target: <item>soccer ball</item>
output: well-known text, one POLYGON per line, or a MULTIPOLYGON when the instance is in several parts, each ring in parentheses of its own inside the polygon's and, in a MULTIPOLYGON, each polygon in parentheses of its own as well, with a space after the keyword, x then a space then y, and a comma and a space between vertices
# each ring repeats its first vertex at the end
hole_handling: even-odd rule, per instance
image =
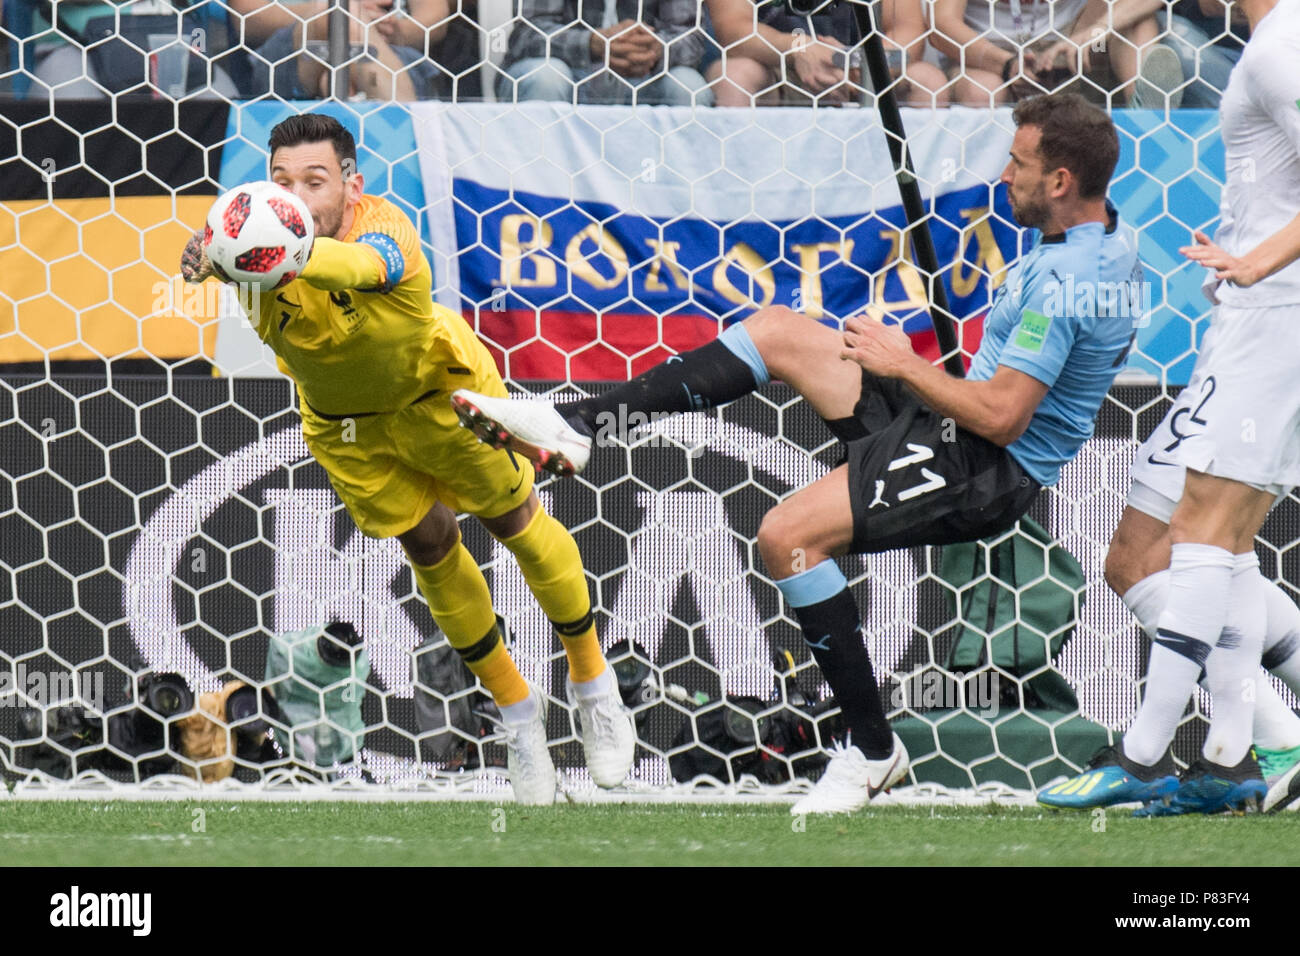
POLYGON ((266 291, 278 288, 297 277, 306 264, 314 241, 314 225, 308 206, 297 196, 273 182, 263 181, 238 186, 218 198, 208 214, 204 236, 205 249, 218 277, 226 280, 253 284, 266 291))

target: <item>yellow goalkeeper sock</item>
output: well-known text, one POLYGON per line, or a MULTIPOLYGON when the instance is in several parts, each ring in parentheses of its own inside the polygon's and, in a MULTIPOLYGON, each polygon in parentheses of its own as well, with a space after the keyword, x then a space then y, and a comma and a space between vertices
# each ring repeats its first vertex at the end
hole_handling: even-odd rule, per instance
POLYGON ((604 672, 606 663, 599 644, 591 610, 591 601, 576 542, 565 527, 539 507, 524 531, 501 541, 515 556, 527 584, 555 628, 567 655, 571 681, 581 683, 594 679, 604 672))
POLYGON ((564 625, 555 625, 568 659, 570 678, 575 684, 592 680, 604 673, 607 666, 599 641, 590 609, 583 619, 564 625), (567 628, 572 628, 575 633, 565 633, 567 628))
POLYGON ((411 565, 418 585, 426 600, 435 621, 470 669, 479 679, 500 707, 518 703, 528 697, 529 689, 506 649, 500 635, 485 578, 463 543, 459 540, 449 554, 433 566, 411 565))
POLYGON ((503 641, 495 622, 490 632, 469 648, 457 649, 468 667, 491 693, 498 707, 502 708, 523 702, 529 695, 530 689, 520 674, 503 641))

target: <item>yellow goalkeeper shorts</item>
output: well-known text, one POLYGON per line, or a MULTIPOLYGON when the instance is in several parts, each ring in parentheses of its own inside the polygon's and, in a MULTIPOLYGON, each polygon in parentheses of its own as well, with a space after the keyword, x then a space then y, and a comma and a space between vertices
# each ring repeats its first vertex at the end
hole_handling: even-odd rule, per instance
POLYGON ((488 518, 499 517, 524 503, 533 487, 534 473, 531 462, 505 450, 494 449, 480 442, 471 430, 462 427, 450 403, 451 392, 462 387, 497 397, 508 394, 486 349, 476 342, 478 355, 467 355, 467 365, 439 370, 436 390, 396 413, 324 418, 302 400, 303 434, 310 452, 325 470, 334 489, 361 531, 369 537, 390 538, 413 528, 440 501, 453 511, 488 518))

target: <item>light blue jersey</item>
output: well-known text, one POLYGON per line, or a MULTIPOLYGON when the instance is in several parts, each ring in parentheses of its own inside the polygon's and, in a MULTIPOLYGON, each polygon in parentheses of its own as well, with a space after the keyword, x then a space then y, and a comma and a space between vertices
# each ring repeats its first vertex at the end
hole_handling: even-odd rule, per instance
POLYGON ((1050 386, 1024 433, 1006 450, 1043 486, 1056 484, 1062 466, 1073 458, 1080 446, 1092 435, 1099 407, 1123 363, 1150 301, 1132 232, 1119 227, 1116 210, 1107 202, 1110 225, 1090 221, 1067 230, 1064 235, 1045 236, 1014 267, 998 291, 985 320, 982 343, 971 364, 967 378, 976 381, 991 379, 1000 364, 1024 373, 1050 386))

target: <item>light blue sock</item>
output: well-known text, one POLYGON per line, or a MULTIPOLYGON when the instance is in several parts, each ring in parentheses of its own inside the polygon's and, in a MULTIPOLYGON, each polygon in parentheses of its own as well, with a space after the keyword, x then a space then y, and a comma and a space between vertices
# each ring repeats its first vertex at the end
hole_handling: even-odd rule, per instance
POLYGON ((724 330, 718 339, 724 346, 739 358, 752 370, 757 387, 770 383, 770 374, 760 353, 742 322, 737 322, 724 330))
POLYGON ((825 560, 813 567, 784 579, 774 581, 777 587, 789 605, 793 608, 805 607, 817 604, 830 598, 846 588, 848 583, 843 573, 833 560, 825 560))

